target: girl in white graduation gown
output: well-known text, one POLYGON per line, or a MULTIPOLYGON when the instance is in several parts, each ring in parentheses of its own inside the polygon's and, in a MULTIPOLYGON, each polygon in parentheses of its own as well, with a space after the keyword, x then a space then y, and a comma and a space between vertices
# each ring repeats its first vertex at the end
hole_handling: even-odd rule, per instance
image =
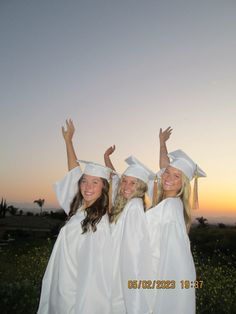
MULTIPOLYGON (((119 314, 129 313, 138 314, 151 313, 152 303, 152 292, 137 286, 144 281, 151 280, 152 276, 151 251, 146 218, 144 208, 144 197, 147 190, 147 183, 152 173, 134 157, 130 157, 125 161, 130 165, 123 174, 120 181, 116 198, 110 217, 112 231, 113 247, 113 277, 112 300, 112 313, 119 314)), ((110 161, 109 156, 114 150, 110 150, 105 159, 105 164, 115 170, 110 161)))
POLYGON ((74 152, 72 142, 67 140, 73 136, 74 130, 72 121, 67 122, 68 129, 63 134, 66 141, 68 157, 68 163, 70 171, 63 180, 56 184, 56 191, 59 197, 59 202, 69 214, 69 218, 65 226, 61 229, 55 244, 45 273, 43 279, 38 314, 64 314, 68 313, 89 314, 111 314, 111 308, 112 260, 111 251, 112 247, 111 242, 110 227, 107 213, 108 207, 108 180, 110 176, 110 169, 96 164, 91 163, 87 164, 83 173, 78 166, 74 152), (73 199, 74 190, 77 185, 77 192, 73 199), (69 209, 68 205, 73 198, 71 205, 69 209))
POLYGON ((182 150, 178 150, 168 155, 172 160, 163 173, 161 177, 161 187, 159 192, 158 205, 146 212, 152 248, 152 255, 153 270, 156 280, 160 281, 159 289, 155 290, 156 295, 153 309, 153 313, 158 314, 166 313, 167 314, 195 314, 195 284, 196 276, 194 263, 190 247, 188 232, 191 223, 189 199, 190 193, 190 180, 195 176, 205 176, 205 174, 182 150), (189 286, 184 286, 185 280, 189 286))

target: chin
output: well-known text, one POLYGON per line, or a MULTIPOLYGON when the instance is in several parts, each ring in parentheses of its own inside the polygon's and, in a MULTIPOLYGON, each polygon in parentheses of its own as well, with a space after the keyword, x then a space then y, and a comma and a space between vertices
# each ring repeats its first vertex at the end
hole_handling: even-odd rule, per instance
POLYGON ((122 195, 125 200, 126 198, 126 200, 130 199, 130 197, 131 195, 128 196, 122 195))

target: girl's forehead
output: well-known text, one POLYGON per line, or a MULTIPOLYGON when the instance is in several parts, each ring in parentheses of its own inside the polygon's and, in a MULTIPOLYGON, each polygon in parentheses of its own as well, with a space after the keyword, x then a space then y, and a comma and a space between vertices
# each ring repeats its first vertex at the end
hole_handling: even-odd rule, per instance
POLYGON ((101 180, 101 178, 97 176, 87 175, 89 174, 83 174, 83 179, 88 180, 101 180))
POLYGON ((182 174, 182 171, 176 168, 169 165, 168 167, 167 165, 166 171, 172 172, 173 173, 182 174))
POLYGON ((134 181, 137 182, 137 178, 136 177, 123 175, 122 178, 122 180, 130 181, 134 181))

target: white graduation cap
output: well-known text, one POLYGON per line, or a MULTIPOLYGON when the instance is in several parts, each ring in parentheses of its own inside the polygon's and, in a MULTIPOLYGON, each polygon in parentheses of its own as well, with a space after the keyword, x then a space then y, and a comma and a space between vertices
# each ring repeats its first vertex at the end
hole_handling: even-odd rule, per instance
POLYGON ((131 156, 126 159, 125 158, 126 163, 130 166, 125 170, 126 171, 122 174, 126 176, 131 176, 139 179, 146 183, 147 183, 151 180, 154 180, 156 174, 149 169, 143 164, 133 156, 131 156))
POLYGON ((108 181, 109 181, 112 170, 112 169, 109 168, 96 163, 82 160, 79 160, 77 161, 85 164, 85 167, 83 173, 88 175, 95 176, 106 179, 108 181))
POLYGON ((194 178, 193 197, 193 199, 192 208, 196 209, 199 208, 198 199, 198 180, 196 180, 200 177, 206 177, 206 173, 185 153, 181 150, 176 150, 176 151, 169 153, 168 156, 171 160, 170 164, 169 165, 182 171, 187 177, 190 181, 194 178))
POLYGON ((206 173, 189 157, 186 153, 181 150, 177 150, 168 154, 168 156, 171 160, 169 165, 180 170, 185 174, 190 181, 195 177, 206 177, 206 173))

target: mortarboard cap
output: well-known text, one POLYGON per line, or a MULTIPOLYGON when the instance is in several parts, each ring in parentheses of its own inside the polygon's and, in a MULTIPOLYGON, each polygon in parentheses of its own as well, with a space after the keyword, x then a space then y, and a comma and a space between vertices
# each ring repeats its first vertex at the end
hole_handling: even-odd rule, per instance
POLYGON ((154 172, 153 172, 149 169, 133 156, 131 156, 126 159, 125 158, 126 163, 130 166, 125 170, 126 171, 122 174, 126 176, 131 176, 139 179, 146 183, 150 182, 149 181, 149 180, 153 180, 155 177, 156 176, 154 172))
POLYGON ((192 207, 196 209, 199 208, 198 197, 198 177, 206 177, 206 173, 185 153, 181 150, 176 150, 176 151, 169 153, 168 156, 171 160, 170 165, 171 166, 180 170, 185 174, 190 181, 194 178, 193 196, 193 200, 192 207))
POLYGON ((182 171, 187 177, 190 181, 195 177, 206 177, 206 173, 191 159, 188 155, 181 150, 177 150, 168 154, 168 156, 170 159, 171 160, 169 165, 182 171))
POLYGON ((112 169, 109 168, 96 163, 82 160, 77 160, 80 162, 85 164, 85 167, 83 173, 88 175, 100 177, 105 179, 108 181, 109 181, 111 172, 112 172, 112 169))

